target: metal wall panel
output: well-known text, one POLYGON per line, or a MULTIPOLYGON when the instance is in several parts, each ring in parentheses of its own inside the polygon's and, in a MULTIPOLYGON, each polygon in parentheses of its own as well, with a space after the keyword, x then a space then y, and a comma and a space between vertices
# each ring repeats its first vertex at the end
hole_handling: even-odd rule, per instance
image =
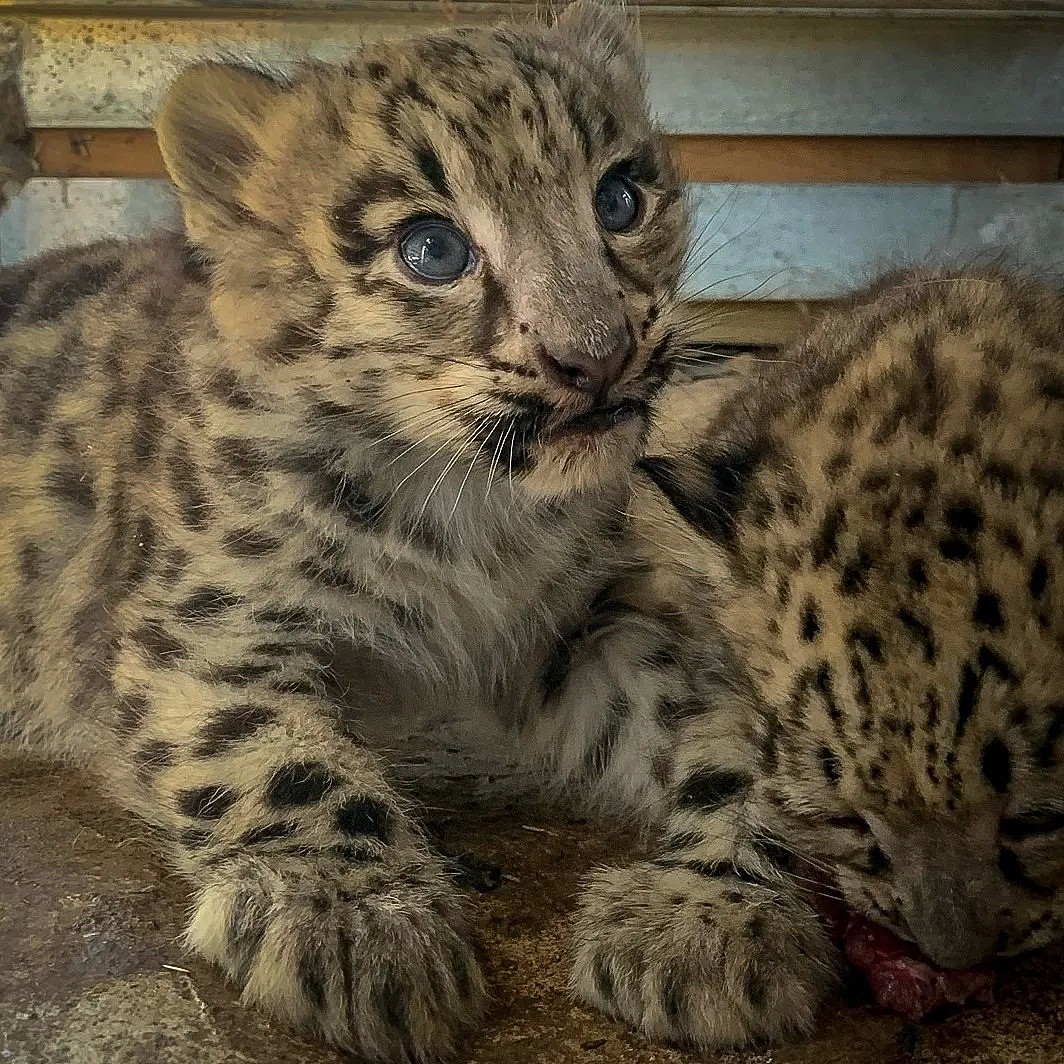
MULTIPOLYGON (((1043 276, 1064 275, 1064 183, 1016 186, 695 185, 692 190, 700 236, 687 281, 687 296, 703 300, 761 299, 796 300, 833 298, 886 267, 944 262, 985 265, 1003 258, 1043 276)), ((132 236, 156 225, 177 226, 180 218, 168 182, 97 179, 40 180, 31 180, 0 219, 0 262, 16 262, 40 250, 110 235, 132 236)))
MULTIPOLYGON (((669 131, 685 133, 1060 135, 1064 128, 1064 21, 1025 22, 845 19, 691 17, 645 16, 651 99, 669 131)), ((29 21, 23 80, 31 124, 38 126, 141 126, 149 124, 164 86, 182 66, 196 58, 227 52, 284 67, 303 54, 338 60, 367 40, 445 23, 441 15, 406 14, 359 12, 345 19, 227 21, 42 19, 29 21)))
POLYGON ((0 217, 0 264, 10 264, 54 248, 85 243, 109 236, 125 237, 136 236, 155 226, 180 227, 180 214, 172 186, 166 181, 129 181, 105 179, 79 180, 34 180, 28 182, 0 217))
POLYGON ((691 261, 697 266, 688 282, 687 295, 700 299, 821 299, 837 297, 886 268, 910 265, 987 265, 1004 261, 1045 277, 1064 277, 1064 183, 1010 186, 803 186, 703 185, 693 188, 700 226, 706 227, 691 261))

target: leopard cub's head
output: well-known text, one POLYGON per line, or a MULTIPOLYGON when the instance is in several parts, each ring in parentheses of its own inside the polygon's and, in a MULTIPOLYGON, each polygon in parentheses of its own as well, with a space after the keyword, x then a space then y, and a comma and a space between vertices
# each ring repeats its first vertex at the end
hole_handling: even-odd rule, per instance
POLYGON ((343 67, 306 65, 287 81, 218 63, 194 67, 176 81, 157 120, 161 149, 182 197, 188 235, 211 264, 213 316, 239 371, 310 417, 321 412, 334 435, 370 436, 396 457, 396 471, 424 466, 434 478, 451 463, 458 477, 509 479, 537 497, 559 497, 625 476, 643 443, 652 399, 668 373, 671 348, 669 324, 689 232, 681 187, 646 109, 639 51, 621 12, 580 1, 552 24, 484 30, 460 29, 370 46, 343 67))

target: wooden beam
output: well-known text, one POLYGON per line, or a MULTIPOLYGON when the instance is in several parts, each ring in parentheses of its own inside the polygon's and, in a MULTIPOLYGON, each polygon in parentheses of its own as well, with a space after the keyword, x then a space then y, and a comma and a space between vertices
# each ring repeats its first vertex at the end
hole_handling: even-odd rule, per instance
POLYGON ((1060 179, 1063 140, 1049 137, 1020 137, 676 136, 670 139, 672 151, 687 179, 696 182, 916 184, 929 183, 1008 183, 1050 182, 1060 179))
POLYGON ((142 129, 81 129, 68 128, 35 130, 33 134, 33 151, 42 177, 72 178, 82 177, 137 178, 164 178, 168 177, 153 131, 142 129))
POLYGON ((789 343, 805 332, 833 302, 829 301, 755 301, 724 300, 691 302, 687 304, 682 315, 685 334, 694 342, 706 344, 780 346, 789 343))
MULTIPOLYGON (((834 183, 935 184, 1052 182, 1061 177, 1064 142, 1061 138, 949 137, 731 136, 671 136, 670 145, 687 179, 694 182, 830 184, 834 183)), ((34 152, 43 177, 163 178, 167 176, 152 130, 51 128, 34 131, 34 152)))
MULTIPOLYGON (((515 9, 537 10, 536 0, 0 0, 0 15, 27 15, 43 17, 228 18, 258 17, 323 18, 399 9, 407 13, 468 14, 493 17, 512 15, 515 9)), ((648 12, 711 14, 716 12, 753 14, 848 15, 860 16, 962 18, 1060 18, 1059 0, 631 0, 633 5, 648 12)))

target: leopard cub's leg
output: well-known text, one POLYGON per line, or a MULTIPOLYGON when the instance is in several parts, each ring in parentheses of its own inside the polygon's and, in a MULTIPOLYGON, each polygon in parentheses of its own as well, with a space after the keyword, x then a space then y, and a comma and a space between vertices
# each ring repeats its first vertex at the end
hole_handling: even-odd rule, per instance
POLYGON ((707 719, 708 729, 697 722, 678 740, 665 841, 655 857, 626 867, 602 870, 592 876, 580 901, 575 926, 575 960, 570 984, 582 998, 655 1038, 708 1047, 735 1045, 811 1029, 819 1004, 834 979, 835 953, 810 903, 786 871, 786 854, 754 830, 755 786, 745 758, 735 758, 736 737, 707 719))
POLYGON ((785 854, 756 833, 753 740, 743 732, 729 661, 714 656, 713 647, 690 645, 677 619, 627 600, 624 593, 599 600, 586 628, 560 647, 543 672, 539 703, 530 714, 532 740, 547 753, 557 775, 609 809, 625 808, 665 822, 666 837, 656 857, 624 868, 603 870, 592 877, 578 907, 572 987, 585 1000, 639 1028, 650 1037, 708 1046, 736 1044, 811 1028, 818 1004, 833 978, 833 950, 809 902, 786 872, 785 854))
POLYGON ((205 585, 165 614, 145 619, 123 647, 117 676, 124 709, 115 723, 129 754, 113 781, 129 806, 161 826, 195 892, 186 941, 199 953, 222 966, 242 988, 244 999, 369 1061, 424 1061, 446 1055, 483 1003, 484 983, 467 939, 461 903, 440 859, 428 851, 421 833, 383 776, 378 758, 344 734, 329 703, 319 695, 318 654, 307 618, 297 610, 239 607, 238 597, 205 585))
POLYGON ((677 635, 666 620, 633 606, 619 593, 598 596, 582 628, 557 642, 539 668, 522 716, 522 746, 528 756, 543 761, 551 778, 578 799, 602 812, 638 817, 643 824, 654 823, 662 814, 675 727, 687 714, 687 681, 675 652, 677 635))

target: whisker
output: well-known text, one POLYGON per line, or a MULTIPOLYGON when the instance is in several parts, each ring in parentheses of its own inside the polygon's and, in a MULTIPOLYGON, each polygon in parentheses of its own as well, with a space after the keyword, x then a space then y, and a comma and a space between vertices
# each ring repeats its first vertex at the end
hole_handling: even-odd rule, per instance
MULTIPOLYGON (((409 430, 415 426, 427 420, 438 419, 441 414, 449 413, 461 410, 466 403, 461 403, 422 412, 403 422, 396 430, 381 437, 377 437, 369 441, 371 445, 378 446, 409 430)), ((388 464, 389 466, 408 452, 404 451, 388 464)))
MULTIPOLYGON (((420 515, 424 516, 433 495, 440 486, 450 471, 462 457, 465 449, 465 442, 450 459, 446 464, 444 468, 430 488, 424 500, 420 510, 420 515)), ((481 426, 486 423, 487 418, 483 418, 470 432, 465 434, 465 440, 473 439, 481 426)))
MULTIPOLYGON (((486 404, 486 400, 478 398, 473 398, 447 408, 440 408, 440 410, 429 412, 437 416, 441 413, 459 411, 475 413, 486 404)), ((436 426, 420 439, 416 440, 388 462, 384 468, 388 469, 411 451, 425 442, 439 431, 446 431, 446 429, 436 426)), ((461 430, 445 442, 440 451, 452 440, 462 434, 461 430)), ((429 457, 434 457, 439 451, 429 457)))
POLYGON ((460 485, 455 501, 448 518, 448 525, 453 518, 458 508, 465 487, 472 473, 477 460, 487 444, 490 438, 490 434, 502 419, 503 415, 500 415, 495 418, 491 428, 474 454, 471 460, 467 471, 460 485))
POLYGON ((429 352, 424 352, 418 351, 418 357, 422 359, 440 364, 449 364, 458 365, 478 371, 480 373, 485 373, 486 367, 481 363, 477 363, 472 361, 451 356, 440 355, 429 352))
POLYGON ((755 363, 770 364, 797 364, 798 360, 781 358, 777 359, 759 357, 746 352, 707 352, 713 356, 709 359, 680 355, 674 357, 674 361, 680 364, 704 366, 715 361, 729 362, 739 359, 755 363))
POLYGON ((453 390, 466 387, 464 383, 457 382, 448 384, 440 383, 387 396, 388 402, 397 402, 415 396, 423 394, 444 391, 453 391, 453 390))
POLYGON ((412 451, 426 443, 434 437, 445 431, 445 427, 434 424, 428 431, 416 438, 411 442, 401 451, 390 459, 383 468, 386 470, 390 468, 412 451))
MULTIPOLYGON (((690 301, 698 299, 719 286, 742 277, 760 273, 760 270, 751 269, 737 272, 714 280, 701 288, 691 292, 685 292, 685 298, 690 301)), ((756 287, 750 291, 756 291, 772 280, 787 272, 786 268, 772 272, 772 273, 756 287)), ((748 296, 744 295, 737 298, 740 300, 748 296)))
POLYGON ((516 423, 516 417, 511 417, 510 424, 504 433, 500 436, 490 467, 485 490, 484 501, 486 502, 492 486, 493 478, 499 462, 506 438, 514 430, 516 423))
POLYGON ((515 425, 515 430, 511 435, 509 453, 509 468, 508 472, 510 488, 511 502, 513 502, 515 497, 515 493, 513 477, 514 445, 516 437, 516 422, 515 425))
MULTIPOLYGON (((766 206, 759 215, 744 228, 719 244, 707 255, 702 259, 692 272, 696 273, 704 267, 714 256, 731 244, 745 236, 763 220, 768 208, 766 206)), ((723 203, 728 201, 735 190, 735 186, 723 203)))
MULTIPOLYGON (((699 232, 698 236, 693 240, 687 253, 684 257, 683 269, 685 275, 691 259, 698 251, 701 246, 705 231, 718 217, 736 195, 738 191, 738 186, 733 185, 725 196, 717 206, 699 232)), ((713 239, 722 230, 724 223, 723 219, 721 223, 708 239, 713 239)), ((701 268, 707 259, 694 268, 694 272, 701 268)), ((718 248, 711 253, 709 257, 716 253, 718 248)))
POLYGON ((397 494, 406 483, 418 472, 426 465, 436 457, 452 442, 465 434, 466 430, 462 429, 452 435, 431 454, 423 460, 400 481, 393 490, 388 499, 394 499, 397 494))

